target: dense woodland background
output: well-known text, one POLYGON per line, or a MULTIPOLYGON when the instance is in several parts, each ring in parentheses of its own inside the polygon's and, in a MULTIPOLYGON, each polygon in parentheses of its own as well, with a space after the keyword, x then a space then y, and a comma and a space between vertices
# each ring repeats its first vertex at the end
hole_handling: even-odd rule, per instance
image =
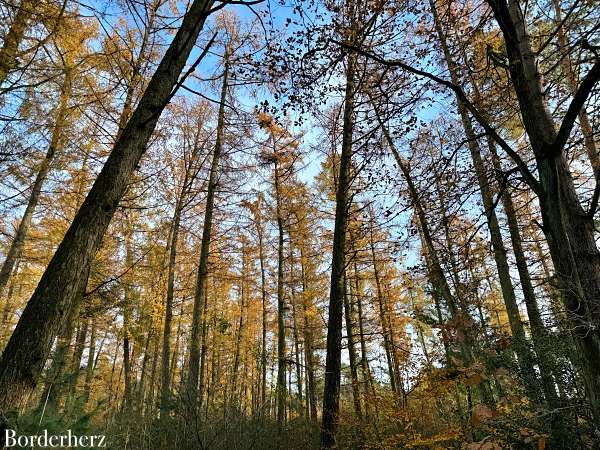
POLYGON ((72 431, 81 434, 107 434, 111 449, 410 449, 588 449, 600 443, 600 257, 596 219, 600 194, 599 120, 600 8, 595 0, 223 0, 0 0, 0 350, 0 423, 23 434, 72 431))

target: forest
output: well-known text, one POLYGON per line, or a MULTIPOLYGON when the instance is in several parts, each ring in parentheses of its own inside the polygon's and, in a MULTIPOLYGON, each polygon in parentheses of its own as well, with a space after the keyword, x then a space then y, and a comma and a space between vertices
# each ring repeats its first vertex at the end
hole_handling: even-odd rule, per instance
POLYGON ((585 0, 0 0, 0 444, 8 448, 47 448, 26 436, 102 436, 88 445, 61 442, 56 448, 107 448, 115 450, 424 449, 600 449, 600 2, 585 0))

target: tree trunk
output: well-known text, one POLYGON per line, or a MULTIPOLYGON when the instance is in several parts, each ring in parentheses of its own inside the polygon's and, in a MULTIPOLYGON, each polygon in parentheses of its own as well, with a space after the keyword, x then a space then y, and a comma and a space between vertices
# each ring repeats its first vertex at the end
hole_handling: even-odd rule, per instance
MULTIPOLYGON (((505 187, 501 198, 508 224, 511 241, 524 299, 526 305, 534 347, 538 360, 544 395, 551 406, 556 406, 557 398, 552 373, 555 365, 553 355, 550 346, 550 335, 545 327, 540 314, 535 293, 522 243, 521 233, 510 190, 505 187)), ((499 178, 502 170, 494 143, 488 138, 488 144, 495 170, 499 178)), ((498 178, 498 182, 503 181, 498 178)))
POLYGON ((311 321, 309 319, 309 313, 308 284, 306 269, 306 260, 304 244, 300 242, 300 256, 302 283, 302 305, 304 322, 303 331, 305 359, 307 383, 307 396, 311 421, 317 421, 317 405, 314 366, 314 355, 313 332, 311 321))
POLYGON ((179 29, 147 87, 135 111, 115 144, 109 157, 41 278, 17 325, 0 361, 0 413, 19 406, 35 387, 49 353, 52 342, 78 300, 76 294, 88 267, 101 242, 105 232, 132 175, 141 158, 161 112, 172 96, 172 91, 202 28, 208 11, 213 4, 213 0, 195 0, 190 6, 179 29))
POLYGON ((225 127, 225 106, 228 86, 229 68, 229 50, 226 50, 224 71, 220 99, 216 137, 208 182, 204 221, 199 261, 195 291, 188 365, 188 376, 185 388, 185 398, 186 406, 191 417, 196 417, 197 407, 199 374, 200 356, 201 349, 200 344, 202 316, 202 309, 208 272, 208 263, 212 226, 215 193, 217 185, 219 162, 223 148, 225 127))
POLYGON ((374 231, 374 216, 371 212, 369 226, 369 243, 371 254, 376 291, 376 297, 381 327, 384 343, 384 347, 388 369, 388 374, 390 381, 392 392, 397 393, 396 378, 392 356, 392 349, 389 336, 389 327, 387 322, 387 318, 385 313, 383 288, 382 289, 375 250, 374 231))
POLYGON ((341 349, 343 318, 344 284, 346 235, 349 194, 349 190, 351 183, 350 172, 352 153, 354 118, 354 100, 356 87, 355 76, 357 57, 356 52, 350 51, 347 58, 345 95, 344 102, 342 146, 337 180, 335 218, 334 228, 328 321, 327 332, 327 348, 323 402, 323 411, 321 435, 321 448, 326 449, 337 448, 335 435, 338 427, 339 413, 339 400, 341 377, 341 349))
POLYGON ((170 345, 173 310, 175 269, 177 249, 177 244, 181 214, 181 195, 176 203, 174 216, 170 235, 169 252, 167 290, 165 306, 165 312, 163 328, 163 335, 161 369, 160 411, 162 415, 167 413, 169 409, 170 397, 170 345))
MULTIPOLYGON (((276 205, 276 218, 278 233, 278 242, 277 246, 278 258, 277 281, 277 324, 278 328, 277 355, 278 367, 276 391, 277 393, 277 419, 279 431, 281 434, 286 417, 286 352, 285 313, 284 284, 284 222, 281 202, 280 179, 280 175, 277 156, 277 149, 274 148, 275 158, 274 176, 276 205)), ((273 135, 273 146, 275 147, 275 138, 273 135)))
POLYGON ((362 411, 360 399, 360 395, 358 375, 357 364, 357 355, 355 345, 353 320, 350 302, 349 298, 350 294, 346 273, 344 276, 344 310, 348 348, 352 391, 354 408, 356 416, 359 420, 362 420, 362 411))
POLYGON ((96 339, 96 330, 97 332, 96 322, 95 318, 91 318, 91 326, 90 341, 87 362, 85 382, 84 388, 83 399, 83 404, 86 405, 88 403, 91 391, 91 386, 93 379, 94 365, 95 361, 96 339))
POLYGON ((259 260, 260 267, 261 285, 262 319, 261 352, 261 411, 266 406, 267 376, 267 303, 266 274, 263 238, 264 232, 263 226, 261 221, 262 217, 260 213, 260 201, 262 197, 257 200, 257 216, 255 220, 255 224, 258 242, 259 260))
POLYGON ((5 36, 3 44, 0 50, 0 86, 4 83, 10 71, 16 67, 19 46, 24 37, 27 26, 35 9, 34 2, 30 0, 23 0, 18 7, 18 11, 5 36))

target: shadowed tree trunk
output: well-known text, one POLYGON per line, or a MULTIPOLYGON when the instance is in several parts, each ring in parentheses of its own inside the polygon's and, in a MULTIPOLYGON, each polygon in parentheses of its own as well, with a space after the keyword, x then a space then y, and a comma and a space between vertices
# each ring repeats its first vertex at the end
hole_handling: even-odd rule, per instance
POLYGON ((356 86, 355 75, 357 60, 356 52, 350 51, 347 56, 341 153, 337 178, 335 215, 332 257, 327 333, 327 348, 323 402, 323 411, 321 433, 321 448, 326 449, 337 448, 336 435, 339 418, 339 400, 341 377, 341 358, 343 315, 346 234, 348 216, 349 189, 351 182, 350 171, 351 165, 354 119, 354 102, 356 86))
POLYGON ((48 355, 53 340, 77 302, 77 291, 89 265, 101 242, 105 232, 132 175, 141 158, 161 112, 172 96, 176 84, 212 4, 213 0, 195 0, 190 6, 175 36, 147 87, 137 107, 115 144, 109 157, 41 278, 14 331, 0 361, 0 414, 19 406, 35 387, 48 355))
POLYGON ((199 371, 201 351, 200 345, 203 306, 208 272, 208 262, 210 245, 215 194, 216 189, 220 157, 223 149, 225 126, 225 106, 228 86, 229 68, 229 49, 226 49, 224 58, 225 64, 220 99, 216 137, 208 182, 204 221, 195 291, 188 363, 188 375, 185 390, 185 397, 186 407, 191 417, 196 417, 197 407, 198 393, 199 371))

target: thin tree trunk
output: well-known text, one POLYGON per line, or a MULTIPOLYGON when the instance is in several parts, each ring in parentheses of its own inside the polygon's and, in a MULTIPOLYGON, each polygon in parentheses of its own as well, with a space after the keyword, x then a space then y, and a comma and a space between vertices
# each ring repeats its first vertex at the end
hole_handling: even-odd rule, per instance
POLYGON ((228 86, 229 68, 229 52, 227 48, 225 56, 225 64, 220 99, 216 137, 208 182, 204 222, 194 298, 194 302, 188 364, 188 375, 185 390, 185 401, 189 413, 195 418, 198 395, 200 356, 201 349, 200 344, 202 316, 202 309, 208 272, 208 263, 212 226, 215 193, 217 185, 219 162, 223 148, 225 125, 225 106, 228 86))
POLYGON ((169 254, 168 271, 167 290, 165 306, 165 312, 163 328, 163 337, 161 367, 161 378, 160 407, 161 415, 166 414, 169 408, 170 398, 170 345, 173 310, 175 269, 177 249, 177 244, 181 214, 181 195, 176 203, 169 245, 169 254))
POLYGON ((351 308, 349 299, 350 293, 346 273, 344 276, 344 310, 349 358, 349 359, 354 410, 357 418, 362 421, 362 411, 360 399, 360 394, 357 365, 357 355, 355 345, 353 321, 351 308))
POLYGON ((306 269, 306 260, 304 244, 300 242, 300 256, 302 283, 302 304, 304 324, 303 331, 306 372, 307 372, 307 397, 309 405, 310 417, 312 421, 317 421, 317 405, 315 379, 314 366, 314 357, 313 330, 309 315, 308 283, 306 269))
POLYGON ((96 334, 97 330, 95 318, 91 318, 91 326, 90 341, 87 362, 85 382, 84 388, 83 399, 83 404, 85 405, 88 403, 91 391, 91 387, 93 379, 93 375, 95 362, 96 340, 96 334))
POLYGON ((261 198, 259 193, 259 198, 257 201, 255 225, 258 241, 259 261, 260 267, 261 285, 262 319, 261 352, 261 410, 266 406, 267 378, 267 300, 266 277, 265 259, 264 252, 264 245, 263 241, 264 237, 264 231, 261 219, 262 219, 260 211, 261 206, 260 203, 261 198))
POLYGON ((72 88, 72 70, 67 68, 61 88, 60 101, 53 127, 50 142, 45 157, 41 163, 32 188, 25 211, 12 240, 6 257, 0 270, 0 296, 1 296, 12 272, 15 264, 21 255, 25 241, 27 237, 34 213, 40 198, 43 184, 47 177, 52 162, 57 152, 63 145, 63 136, 68 110, 68 102, 71 96, 72 88))
POLYGON ((376 297, 381 327, 384 343, 384 347, 388 369, 388 374, 390 381, 392 392, 397 393, 396 378, 392 357, 392 349, 389 336, 389 329, 385 312, 384 303, 385 302, 382 288, 380 278, 375 250, 374 231, 374 223, 373 213, 371 214, 369 225, 369 243, 376 289, 376 297))
MULTIPOLYGON (((367 349, 365 337, 364 324, 364 318, 362 302, 363 293, 360 286, 359 274, 356 262, 355 262, 353 267, 355 288, 354 289, 357 305, 358 320, 361 352, 361 369, 363 378, 365 394, 370 390, 374 397, 374 385, 372 375, 369 366, 367 349)), ((365 398, 365 411, 368 417, 369 413, 368 406, 368 402, 365 398)))
MULTIPOLYGON (((277 149, 274 148, 275 158, 274 176, 276 205, 276 218, 278 233, 278 242, 277 246, 278 256, 277 283, 277 320, 278 330, 277 353, 278 368, 276 392, 277 392, 277 420, 280 434, 286 419, 286 381, 285 377, 287 368, 286 363, 286 344, 285 321, 284 277, 284 225, 282 211, 280 185, 280 176, 277 157, 277 149)), ((275 138, 273 135, 273 145, 275 146, 275 138)))

